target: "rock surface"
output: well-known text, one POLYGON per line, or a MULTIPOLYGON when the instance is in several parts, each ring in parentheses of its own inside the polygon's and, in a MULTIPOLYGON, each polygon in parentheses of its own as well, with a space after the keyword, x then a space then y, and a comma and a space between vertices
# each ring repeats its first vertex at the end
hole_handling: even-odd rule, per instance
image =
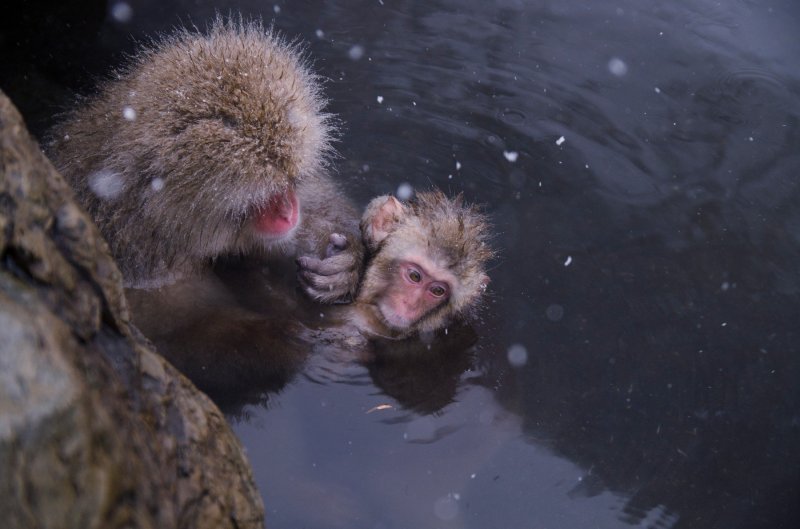
POLYGON ((0 515, 6 528, 246 528, 263 527, 263 505, 241 447, 217 407, 156 353, 130 323, 120 275, 99 232, 75 201, 71 190, 30 137, 17 110, 0 91, 0 342, 0 515))

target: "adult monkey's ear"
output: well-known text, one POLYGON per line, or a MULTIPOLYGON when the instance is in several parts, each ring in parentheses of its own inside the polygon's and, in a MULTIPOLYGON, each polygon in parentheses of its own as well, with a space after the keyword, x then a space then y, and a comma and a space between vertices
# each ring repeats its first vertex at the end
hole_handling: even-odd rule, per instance
POLYGON ((390 195, 384 195, 374 199, 369 203, 361 220, 361 227, 362 235, 365 244, 370 251, 375 251, 383 240, 391 233, 393 232, 397 225, 406 213, 406 207, 394 197, 390 195))

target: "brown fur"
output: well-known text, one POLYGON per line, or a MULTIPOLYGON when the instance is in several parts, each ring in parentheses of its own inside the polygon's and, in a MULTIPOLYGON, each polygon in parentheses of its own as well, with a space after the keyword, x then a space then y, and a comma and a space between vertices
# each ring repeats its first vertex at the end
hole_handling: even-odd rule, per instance
POLYGON ((451 200, 440 191, 418 192, 409 203, 404 205, 387 196, 378 197, 369 203, 361 222, 362 235, 367 246, 373 254, 368 264, 356 301, 365 306, 374 305, 396 273, 396 262, 415 252, 423 254, 439 268, 455 275, 458 285, 451 285, 453 290, 447 302, 426 315, 402 335, 433 331, 444 327, 455 319, 472 317, 489 281, 486 271, 487 263, 496 255, 489 244, 490 226, 486 217, 476 206, 465 204, 461 195, 451 200))
POLYGON ((376 357, 419 360, 453 348, 452 339, 466 336, 459 323, 474 316, 488 284, 486 268, 494 253, 489 244, 490 226, 485 216, 475 207, 464 203, 460 196, 451 200, 439 191, 418 193, 407 205, 387 196, 377 197, 367 206, 362 221, 363 236, 372 253, 356 302, 352 304, 321 308, 298 298, 286 279, 291 271, 276 264, 266 269, 246 260, 225 261, 210 274, 156 290, 128 290, 134 323, 158 346, 159 350, 204 390, 215 392, 242 391, 251 383, 260 388, 273 383, 282 384, 301 367, 309 350, 341 350, 349 360, 374 361, 376 357), (396 262, 420 253, 421 247, 426 259, 455 278, 449 299, 407 328, 390 328, 375 307, 397 276, 396 262), (423 335, 452 325, 451 331, 446 339, 429 340, 423 335), (423 332, 422 340, 403 340, 423 332))
MULTIPOLYGON (((53 130, 50 151, 58 168, 67 177, 109 242, 129 286, 156 286, 198 271, 220 254, 244 254, 323 255, 330 233, 337 231, 346 234, 354 257, 348 267, 359 268, 362 252, 353 210, 327 175, 331 147, 332 119, 325 111, 318 78, 308 69, 297 49, 257 23, 217 19, 206 34, 183 29, 145 48, 79 108, 53 130), (301 206, 300 225, 291 238, 270 243, 255 235, 247 220, 273 195, 294 187, 301 206), (135 119, 125 119, 126 108, 135 112, 135 119)), ((348 270, 346 290, 354 291, 358 278, 358 271, 348 270)), ((324 285, 338 296, 342 292, 324 285)), ((324 292, 313 296, 327 300, 324 292)))

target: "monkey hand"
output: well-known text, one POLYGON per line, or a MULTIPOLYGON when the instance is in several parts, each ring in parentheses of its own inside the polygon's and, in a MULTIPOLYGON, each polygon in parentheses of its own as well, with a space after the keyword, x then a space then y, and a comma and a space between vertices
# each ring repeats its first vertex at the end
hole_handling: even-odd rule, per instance
POLYGON ((302 288, 312 298, 323 303, 348 303, 354 299, 360 278, 363 261, 363 245, 360 239, 349 240, 346 236, 339 233, 332 233, 325 249, 325 257, 321 259, 311 256, 300 256, 296 261, 298 268, 298 277, 302 288))

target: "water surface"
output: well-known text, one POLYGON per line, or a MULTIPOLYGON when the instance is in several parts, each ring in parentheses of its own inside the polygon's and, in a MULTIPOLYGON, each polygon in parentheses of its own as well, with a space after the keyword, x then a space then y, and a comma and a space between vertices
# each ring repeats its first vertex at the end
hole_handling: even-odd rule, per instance
POLYGON ((798 527, 800 487, 800 184, 800 8, 794 1, 519 1, 207 2, 200 0, 163 6, 157 1, 130 2, 134 17, 125 25, 108 19, 99 26, 98 46, 109 63, 131 45, 127 38, 170 29, 180 18, 202 25, 218 10, 234 9, 269 20, 287 34, 307 41, 316 69, 329 80, 325 89, 343 123, 338 171, 359 205, 406 182, 417 188, 438 187, 484 204, 494 220, 500 257, 491 272, 491 300, 473 327, 477 338, 425 366, 400 371, 319 356, 287 386, 233 412, 230 417, 252 460, 271 528, 584 528, 588 527, 769 528, 798 527))

